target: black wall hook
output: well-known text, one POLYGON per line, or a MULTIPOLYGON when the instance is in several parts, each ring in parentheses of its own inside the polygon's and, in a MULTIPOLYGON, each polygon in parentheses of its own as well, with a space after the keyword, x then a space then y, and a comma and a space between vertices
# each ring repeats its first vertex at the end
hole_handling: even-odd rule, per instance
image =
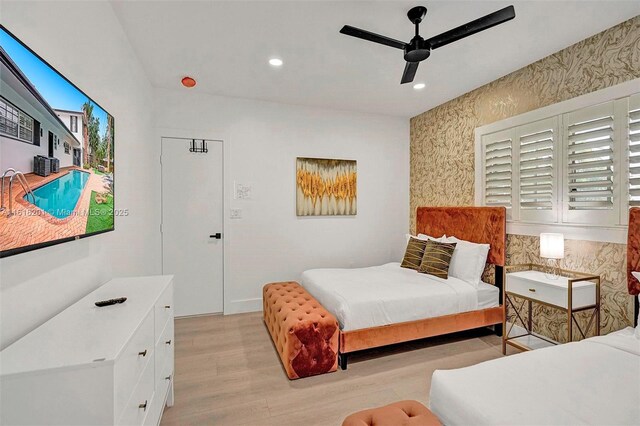
POLYGON ((204 139, 200 142, 196 143, 196 139, 192 139, 192 141, 190 145, 189 151, 193 153, 208 153, 208 148, 205 140, 204 139))

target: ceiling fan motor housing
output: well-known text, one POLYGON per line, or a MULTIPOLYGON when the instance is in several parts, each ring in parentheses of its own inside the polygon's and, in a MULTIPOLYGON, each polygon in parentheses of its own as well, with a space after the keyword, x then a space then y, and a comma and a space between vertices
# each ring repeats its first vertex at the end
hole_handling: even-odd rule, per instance
POLYGON ((408 11, 407 16, 411 22, 415 25, 415 37, 411 40, 409 44, 405 45, 404 52, 404 59, 408 62, 419 62, 427 59, 430 55, 430 46, 419 34, 419 24, 421 23, 427 12, 427 8, 422 6, 417 6, 408 11))
POLYGON ((422 61, 426 59, 430 56, 430 47, 428 43, 421 36, 417 36, 412 39, 410 43, 405 46, 404 53, 404 57, 405 61, 410 62, 418 62, 422 61))

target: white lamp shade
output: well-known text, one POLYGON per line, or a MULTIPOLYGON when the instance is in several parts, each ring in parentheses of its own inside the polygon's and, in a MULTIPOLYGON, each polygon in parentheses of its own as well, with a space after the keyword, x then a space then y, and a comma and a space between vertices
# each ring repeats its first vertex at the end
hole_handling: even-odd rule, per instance
POLYGON ((564 235, 557 233, 540 233, 540 257, 544 258, 555 259, 560 259, 564 258, 564 235))

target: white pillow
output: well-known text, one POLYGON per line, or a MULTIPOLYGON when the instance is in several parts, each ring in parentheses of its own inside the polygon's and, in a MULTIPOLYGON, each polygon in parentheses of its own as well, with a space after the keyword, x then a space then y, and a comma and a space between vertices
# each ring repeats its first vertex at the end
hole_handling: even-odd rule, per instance
POLYGON ((443 240, 447 243, 457 243, 452 256, 449 268, 449 275, 460 279, 478 288, 481 281, 482 274, 484 270, 490 246, 489 244, 479 244, 461 240, 455 237, 448 237, 443 240))
POLYGON ((421 240, 430 240, 438 242, 442 242, 447 238, 445 234, 438 238, 433 237, 426 234, 420 234, 422 233, 418 234, 416 238, 420 239, 421 240))

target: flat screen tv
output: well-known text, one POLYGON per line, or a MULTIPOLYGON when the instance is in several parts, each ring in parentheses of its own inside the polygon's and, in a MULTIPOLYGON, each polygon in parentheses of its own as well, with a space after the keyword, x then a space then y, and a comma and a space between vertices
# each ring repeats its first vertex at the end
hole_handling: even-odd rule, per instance
POLYGON ((0 186, 0 258, 56 244, 114 230, 114 119, 110 114, 0 24, 0 186))

